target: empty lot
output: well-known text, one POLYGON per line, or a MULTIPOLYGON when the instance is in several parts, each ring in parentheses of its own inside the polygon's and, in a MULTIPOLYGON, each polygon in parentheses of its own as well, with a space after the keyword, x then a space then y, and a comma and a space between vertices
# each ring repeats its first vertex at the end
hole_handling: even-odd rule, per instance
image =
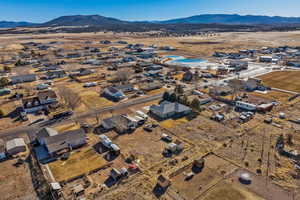
POLYGON ((265 85, 273 88, 277 88, 285 90, 287 90, 295 92, 300 92, 300 84, 299 79, 300 75, 300 71, 275 71, 277 72, 273 72, 257 77, 257 78, 261 79, 265 85))

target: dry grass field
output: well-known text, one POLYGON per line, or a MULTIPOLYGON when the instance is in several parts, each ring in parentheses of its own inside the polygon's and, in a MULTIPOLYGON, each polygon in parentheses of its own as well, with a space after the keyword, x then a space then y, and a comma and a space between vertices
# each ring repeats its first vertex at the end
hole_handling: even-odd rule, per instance
POLYGON ((285 90, 287 90, 295 92, 300 92, 300 83, 299 79, 300 75, 300 71, 275 71, 277 72, 272 72, 268 74, 267 74, 257 77, 258 78, 262 80, 264 84, 270 87, 277 88, 285 90))
POLYGON ((88 146, 72 152, 69 159, 65 161, 60 160, 50 163, 49 166, 54 176, 57 181, 61 181, 69 179, 78 176, 82 174, 87 173, 92 170, 96 169, 106 164, 106 161, 90 146, 88 146))
POLYGON ((0 177, 0 191, 1 195, 0 199, 7 200, 21 200, 34 199, 36 198, 33 186, 29 167, 26 163, 18 167, 17 167, 13 165, 18 161, 15 159, 11 159, 13 160, 8 160, 0 163, 1 174, 0 177))
POLYGON ((262 200, 264 199, 242 188, 231 184, 227 183, 225 184, 220 184, 212 189, 204 198, 199 198, 202 200, 262 200))

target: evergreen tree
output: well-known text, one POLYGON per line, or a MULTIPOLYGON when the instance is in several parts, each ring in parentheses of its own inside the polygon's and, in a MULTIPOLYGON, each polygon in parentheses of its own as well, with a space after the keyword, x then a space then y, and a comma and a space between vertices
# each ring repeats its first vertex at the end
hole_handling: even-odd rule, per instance
POLYGON ((169 92, 165 91, 167 92, 164 92, 162 99, 168 101, 169 101, 170 97, 170 96, 169 92))
POLYGON ((196 98, 195 97, 191 103, 191 106, 192 108, 197 110, 200 109, 200 101, 196 98))
POLYGON ((172 102, 176 102, 177 100, 177 95, 174 93, 173 92, 170 96, 169 101, 172 102))

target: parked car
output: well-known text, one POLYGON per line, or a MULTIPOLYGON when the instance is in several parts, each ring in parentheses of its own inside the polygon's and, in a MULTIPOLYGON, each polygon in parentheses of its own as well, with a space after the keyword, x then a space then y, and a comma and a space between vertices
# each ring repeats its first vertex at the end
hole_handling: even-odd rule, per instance
POLYGON ((169 143, 172 142, 172 137, 166 134, 162 134, 161 139, 164 141, 169 143))
POLYGON ((148 125, 150 124, 146 125, 145 125, 143 129, 148 132, 152 132, 153 130, 152 129, 152 125, 148 125))

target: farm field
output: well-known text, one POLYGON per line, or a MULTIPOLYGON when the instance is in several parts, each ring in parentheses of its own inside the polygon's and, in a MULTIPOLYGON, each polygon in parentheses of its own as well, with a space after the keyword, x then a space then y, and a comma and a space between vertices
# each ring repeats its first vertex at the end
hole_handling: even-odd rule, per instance
POLYGON ((300 84, 299 79, 300 75, 300 71, 275 71, 277 72, 273 72, 257 77, 257 78, 261 79, 265 85, 271 87, 280 89, 287 90, 294 92, 300 92, 300 84))

